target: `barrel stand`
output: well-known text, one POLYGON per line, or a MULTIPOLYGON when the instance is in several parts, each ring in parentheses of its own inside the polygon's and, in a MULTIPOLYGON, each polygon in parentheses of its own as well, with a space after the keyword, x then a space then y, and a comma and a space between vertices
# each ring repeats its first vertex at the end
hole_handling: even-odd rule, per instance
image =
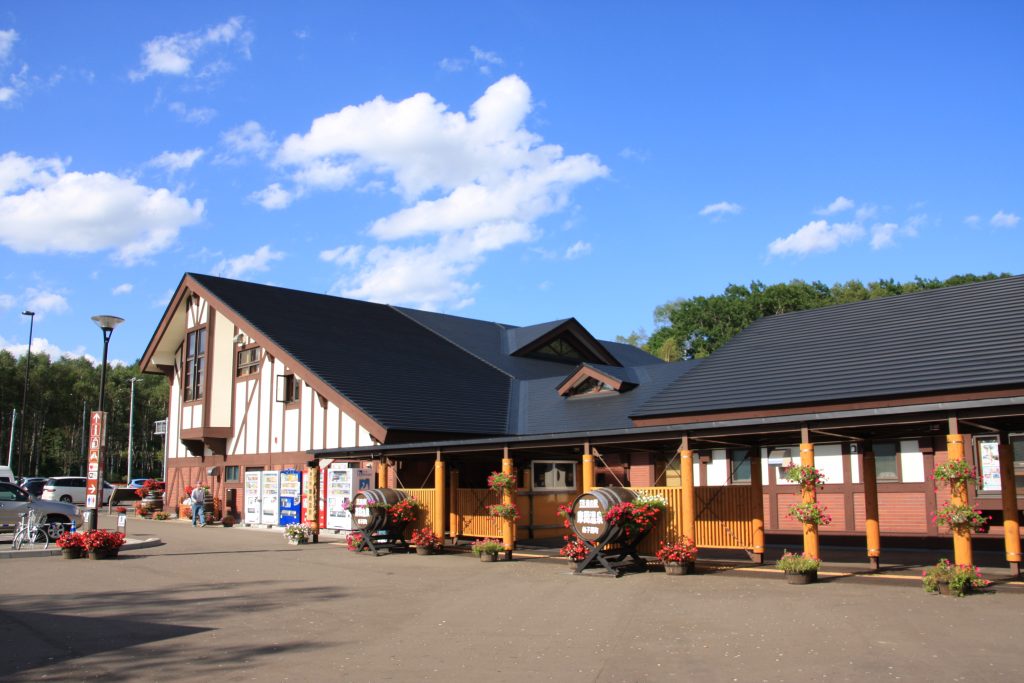
POLYGON ((404 552, 410 552, 408 542, 404 539, 403 534, 406 524, 393 527, 388 527, 372 532, 360 531, 361 541, 357 547, 358 551, 369 550, 375 557, 380 555, 380 551, 387 550, 389 554, 399 551, 404 552))
POLYGON ((599 563, 608 573, 617 577, 622 576, 627 568, 631 568, 635 571, 646 571, 647 563, 639 554, 637 547, 650 531, 642 533, 636 538, 628 542, 621 539, 601 542, 594 546, 583 561, 578 566, 573 574, 580 574, 594 563, 599 563), (614 550, 606 550, 609 545, 619 546, 614 550), (631 562, 624 562, 629 557, 631 562))

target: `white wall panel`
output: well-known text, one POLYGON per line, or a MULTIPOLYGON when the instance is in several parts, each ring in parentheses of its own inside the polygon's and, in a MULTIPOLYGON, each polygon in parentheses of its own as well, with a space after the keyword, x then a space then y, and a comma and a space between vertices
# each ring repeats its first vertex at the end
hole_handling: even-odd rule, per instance
POLYGON ((374 442, 369 432, 360 426, 358 429, 358 446, 366 446, 373 445, 374 442))
POLYGON ((842 448, 841 444, 815 444, 815 467, 821 471, 824 475, 826 484, 839 484, 844 483, 842 448))
POLYGON ((728 461, 726 449, 714 449, 712 452, 712 462, 706 466, 706 471, 707 485, 712 486, 725 486, 728 482, 728 461))
POLYGON ((356 443, 356 423, 351 417, 342 412, 341 429, 341 448, 355 447, 356 443))
POLYGON ((906 483, 921 483, 925 482, 924 457, 920 451, 919 442, 916 440, 905 440, 900 442, 900 450, 902 481, 906 483))
POLYGON ((299 450, 300 409, 284 410, 284 429, 283 450, 288 452, 299 450))
POLYGON ((328 403, 327 410, 325 448, 337 448, 339 445, 340 423, 340 410, 334 403, 328 403))

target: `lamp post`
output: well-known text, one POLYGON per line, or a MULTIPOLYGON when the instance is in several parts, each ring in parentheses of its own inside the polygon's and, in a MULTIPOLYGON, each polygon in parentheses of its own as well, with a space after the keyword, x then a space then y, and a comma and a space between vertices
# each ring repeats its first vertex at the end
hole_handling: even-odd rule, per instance
POLYGON ((135 384, 145 378, 133 377, 128 380, 131 384, 129 421, 128 444, 128 450, 127 473, 126 478, 129 485, 131 484, 132 478, 133 441, 133 424, 135 384))
MULTIPOLYGON (((114 329, 125 320, 119 317, 108 315, 98 315, 91 318, 103 332, 103 349, 101 369, 99 398, 97 410, 102 414, 104 410, 106 372, 109 340, 114 329)), ((88 526, 90 530, 96 530, 98 521, 97 517, 99 508, 102 504, 103 485, 102 468, 96 478, 96 497, 97 503, 89 520, 88 526)), ((103 438, 105 442, 105 423, 103 438)))
POLYGON ((26 353, 26 365, 21 412, 22 426, 19 439, 18 456, 18 476, 25 476, 25 472, 23 468, 24 462, 25 415, 29 382, 29 375, 31 359, 31 349, 34 327, 34 311, 25 310, 21 314, 30 317, 30 329, 28 345, 26 353))

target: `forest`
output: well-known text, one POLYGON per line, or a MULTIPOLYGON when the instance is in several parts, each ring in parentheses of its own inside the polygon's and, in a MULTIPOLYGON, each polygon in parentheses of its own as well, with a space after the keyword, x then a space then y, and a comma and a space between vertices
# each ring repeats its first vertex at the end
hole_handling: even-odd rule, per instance
MULTIPOLYGON (((13 449, 12 467, 19 476, 84 475, 86 445, 83 429, 88 412, 98 408, 100 369, 87 359, 66 357, 53 361, 45 354, 33 353, 29 365, 28 389, 24 415, 21 407, 25 383, 26 355, 16 358, 4 349, 0 354, 0 434, 2 438, 2 463, 6 465, 13 449), (15 408, 18 412, 12 450, 11 427, 15 408)), ((132 377, 141 378, 135 383, 133 435, 132 477, 161 476, 164 438, 154 434, 154 421, 165 419, 168 390, 167 378, 157 375, 141 375, 137 362, 131 366, 108 366, 106 381, 106 401, 108 412, 107 464, 104 477, 112 483, 124 481, 127 471, 129 419, 132 377)))

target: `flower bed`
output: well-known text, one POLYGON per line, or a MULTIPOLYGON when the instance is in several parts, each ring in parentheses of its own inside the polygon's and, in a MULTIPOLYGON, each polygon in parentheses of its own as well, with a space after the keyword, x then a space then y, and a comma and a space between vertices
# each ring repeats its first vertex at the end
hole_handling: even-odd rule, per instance
POLYGON ((947 587, 949 594, 957 597, 961 597, 974 588, 986 587, 990 582, 984 578, 978 568, 970 565, 955 565, 947 559, 942 559, 935 565, 922 572, 923 589, 928 593, 943 592, 943 586, 947 587))

